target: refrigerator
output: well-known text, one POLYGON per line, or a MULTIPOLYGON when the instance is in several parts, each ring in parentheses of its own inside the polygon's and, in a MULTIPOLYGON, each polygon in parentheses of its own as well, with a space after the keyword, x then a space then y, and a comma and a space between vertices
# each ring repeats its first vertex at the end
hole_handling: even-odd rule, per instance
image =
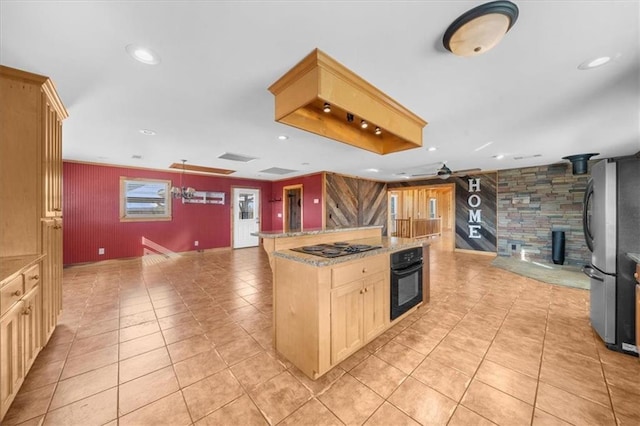
POLYGON ((584 271, 590 278, 590 315, 591 325, 609 349, 630 354, 637 355, 639 342, 635 340, 635 283, 633 275, 635 264, 626 254, 640 251, 640 158, 635 157, 603 160, 593 165, 584 200, 583 220, 586 243, 592 254, 590 264, 584 267, 584 271))

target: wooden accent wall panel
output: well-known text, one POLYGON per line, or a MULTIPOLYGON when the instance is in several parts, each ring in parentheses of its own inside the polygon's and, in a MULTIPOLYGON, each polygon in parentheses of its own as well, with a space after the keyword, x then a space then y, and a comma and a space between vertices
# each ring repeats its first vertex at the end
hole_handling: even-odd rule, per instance
POLYGON ((358 180, 354 178, 331 173, 326 173, 326 228, 330 229, 348 227, 353 227, 358 225, 358 180))
POLYGON ((387 211, 387 187, 385 183, 359 179, 358 182, 358 226, 384 225, 383 234, 386 235, 387 211))
MULTIPOLYGON (((386 227, 387 215, 387 198, 386 194, 387 186, 383 183, 330 173, 326 173, 326 228, 330 229, 348 227, 380 225, 386 227)), ((386 235, 386 231, 383 227, 383 235, 386 235)))

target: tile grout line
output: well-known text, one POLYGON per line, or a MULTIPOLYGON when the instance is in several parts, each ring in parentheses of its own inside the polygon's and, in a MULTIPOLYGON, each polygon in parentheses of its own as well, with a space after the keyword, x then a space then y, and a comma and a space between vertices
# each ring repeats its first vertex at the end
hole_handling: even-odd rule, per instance
MULTIPOLYGON (((547 305, 545 321, 545 326, 542 345, 542 349, 539 362, 538 369, 538 373, 536 383, 536 389, 534 397, 533 405, 533 409, 531 417, 530 424, 532 425, 535 418, 535 413, 537 409, 537 405, 538 393, 540 385, 540 379, 541 375, 546 343, 546 336, 549 325, 549 316, 551 308, 552 302, 550 297, 548 305, 547 305)), ((553 287, 550 292, 553 293, 553 287)))

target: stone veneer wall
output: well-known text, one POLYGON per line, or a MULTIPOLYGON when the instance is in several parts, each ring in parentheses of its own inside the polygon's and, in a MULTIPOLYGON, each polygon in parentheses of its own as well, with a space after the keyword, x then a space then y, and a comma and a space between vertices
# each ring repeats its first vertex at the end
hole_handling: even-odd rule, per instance
POLYGON ((521 249, 525 250, 528 259, 552 264, 552 245, 551 240, 552 230, 565 231, 565 264, 582 265, 589 263, 591 255, 585 243, 582 221, 583 199, 588 179, 590 174, 574 176, 569 163, 515 169, 502 170, 498 172, 498 256, 520 256, 521 249))

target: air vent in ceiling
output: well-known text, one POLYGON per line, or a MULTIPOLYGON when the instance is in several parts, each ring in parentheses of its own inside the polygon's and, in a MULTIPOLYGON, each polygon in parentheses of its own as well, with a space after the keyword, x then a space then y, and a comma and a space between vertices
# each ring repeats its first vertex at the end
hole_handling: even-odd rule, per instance
POLYGON ((272 168, 261 170, 260 173, 266 173, 270 174, 283 175, 295 172, 297 172, 297 170, 286 169, 277 167, 272 167, 272 168))
POLYGON ((536 155, 522 156, 514 156, 513 159, 515 160, 519 160, 533 158, 541 157, 543 155, 539 154, 534 154, 536 155))
POLYGON ((225 153, 221 155, 217 158, 224 159, 233 161, 244 162, 249 162, 254 160, 258 158, 256 157, 248 156, 239 154, 229 153, 225 153))

